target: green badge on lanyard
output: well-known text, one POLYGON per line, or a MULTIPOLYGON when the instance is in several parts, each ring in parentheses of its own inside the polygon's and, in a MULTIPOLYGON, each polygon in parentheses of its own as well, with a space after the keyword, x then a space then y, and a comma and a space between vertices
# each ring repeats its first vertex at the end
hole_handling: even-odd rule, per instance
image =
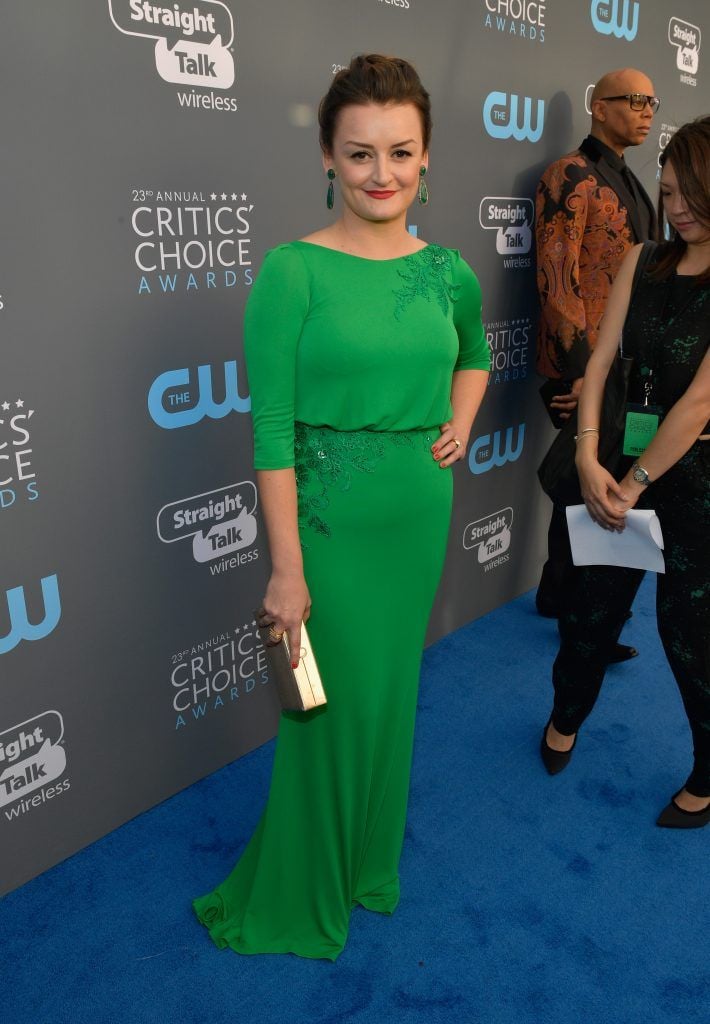
POLYGON ((660 410, 657 406, 628 404, 627 407, 623 448, 623 455, 639 456, 643 454, 658 430, 660 410))

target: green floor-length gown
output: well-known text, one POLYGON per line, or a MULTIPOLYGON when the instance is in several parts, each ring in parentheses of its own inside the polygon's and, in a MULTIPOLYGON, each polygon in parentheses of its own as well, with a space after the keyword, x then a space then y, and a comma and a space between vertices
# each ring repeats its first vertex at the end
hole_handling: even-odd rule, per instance
POLYGON ((430 244, 413 255, 389 260, 371 260, 296 241, 268 253, 247 306, 245 340, 253 410, 256 469, 295 468, 299 500, 299 524, 306 578, 313 601, 309 632, 328 698, 327 706, 305 714, 282 714, 268 803, 256 831, 229 877, 211 893, 194 901, 195 911, 216 944, 242 953, 291 952, 307 957, 336 959, 345 944, 353 905, 391 914, 399 899, 398 865, 404 833, 419 671, 426 626, 444 560, 452 497, 452 474, 435 463, 430 449, 451 412, 450 395, 453 369, 489 369, 489 353, 481 323, 480 289, 474 274, 457 252, 430 244))

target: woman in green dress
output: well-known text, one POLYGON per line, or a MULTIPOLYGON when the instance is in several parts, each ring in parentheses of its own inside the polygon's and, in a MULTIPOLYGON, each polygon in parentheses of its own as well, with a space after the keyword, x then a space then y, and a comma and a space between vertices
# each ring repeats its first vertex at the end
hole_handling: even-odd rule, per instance
POLYGON ((451 464, 464 457, 472 423, 486 388, 490 357, 482 326, 480 290, 476 277, 457 252, 420 241, 406 230, 406 212, 413 201, 427 202, 426 174, 431 123, 429 97, 407 61, 371 55, 354 58, 349 68, 337 74, 319 109, 320 137, 331 209, 335 182, 342 197, 342 213, 333 225, 268 252, 247 306, 245 336, 255 435, 255 465, 273 564, 259 623, 288 634, 291 651, 300 650, 300 623, 306 620, 329 702, 306 714, 282 714, 269 799, 259 825, 232 873, 211 893, 195 901, 195 911, 216 944, 242 953, 281 952, 334 960, 344 948, 353 906, 391 914, 399 900, 398 865, 404 832, 419 672, 425 631, 444 560, 452 500, 451 464))

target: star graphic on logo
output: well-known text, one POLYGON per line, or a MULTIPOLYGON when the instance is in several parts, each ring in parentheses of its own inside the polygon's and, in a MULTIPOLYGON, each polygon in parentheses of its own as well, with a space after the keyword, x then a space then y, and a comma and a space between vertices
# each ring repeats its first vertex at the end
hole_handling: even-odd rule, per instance
POLYGON ((5 411, 9 411, 10 407, 10 403, 6 401, 2 403, 2 409, 5 411))
POLYGON ((247 194, 243 193, 241 195, 241 199, 244 203, 247 199, 247 194))
POLYGON ((22 408, 24 405, 24 401, 20 399, 18 399, 15 404, 17 408, 22 408))
POLYGON ((210 198, 212 201, 216 201, 217 197, 216 192, 215 194, 214 192, 210 194, 210 198))
POLYGON ((222 201, 225 201, 227 198, 227 194, 223 192, 220 197, 222 201))
POLYGON ((232 201, 236 201, 238 198, 237 194, 234 191, 231 195, 231 199, 232 201))

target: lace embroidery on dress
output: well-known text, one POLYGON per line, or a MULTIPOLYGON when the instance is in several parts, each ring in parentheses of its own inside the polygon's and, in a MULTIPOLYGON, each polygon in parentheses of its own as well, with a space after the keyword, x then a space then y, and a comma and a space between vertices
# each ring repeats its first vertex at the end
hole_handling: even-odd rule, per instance
POLYGON ((445 315, 448 315, 449 305, 456 301, 456 293, 461 285, 454 285, 451 280, 451 253, 440 246, 430 245, 416 253, 404 258, 407 270, 397 272, 407 284, 394 292, 397 299, 394 313, 395 319, 400 319, 402 314, 415 299, 420 298, 430 301, 433 296, 445 315))
POLYGON ((418 438, 426 450, 433 442, 433 435, 425 430, 383 432, 369 431, 345 431, 316 427, 296 422, 294 447, 298 498, 298 519, 299 529, 309 528, 327 538, 331 537, 331 529, 321 514, 329 507, 328 491, 335 487, 342 492, 350 490, 354 474, 373 472, 392 446, 412 446, 418 438))

